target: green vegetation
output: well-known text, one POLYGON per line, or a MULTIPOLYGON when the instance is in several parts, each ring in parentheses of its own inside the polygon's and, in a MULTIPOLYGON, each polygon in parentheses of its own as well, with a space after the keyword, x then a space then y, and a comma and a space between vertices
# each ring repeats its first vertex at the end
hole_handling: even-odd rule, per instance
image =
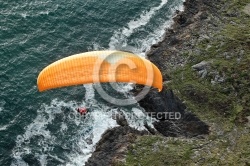
POLYGON ((248 166, 250 163, 250 159, 249 144, 250 146, 249 134, 245 133, 240 135, 236 132, 231 132, 225 135, 225 137, 219 138, 218 135, 215 139, 211 136, 206 139, 195 139, 173 138, 169 138, 158 136, 143 136, 138 138, 135 143, 131 145, 129 152, 127 155, 126 162, 118 164, 116 165, 123 166, 136 166, 140 165, 144 166, 175 165, 173 166, 194 165, 227 165, 248 166))
POLYGON ((196 49, 200 51, 184 52, 183 55, 187 60, 186 65, 168 73, 172 80, 167 85, 167 87, 173 89, 176 95, 185 102, 188 110, 193 112, 201 119, 211 126, 211 133, 203 139, 165 138, 158 136, 145 136, 139 137, 131 147, 127 155, 126 162, 121 165, 141 165, 145 166, 150 165, 209 165, 250 165, 250 123, 247 118, 250 117, 250 20, 250 16, 242 11, 249 2, 249 0, 236 0, 232 1, 226 0, 223 2, 227 6, 221 12, 222 17, 225 18, 221 24, 221 31, 215 32, 210 38, 206 38, 196 43, 196 49), (203 76, 191 67, 202 61, 208 62, 206 68, 207 73, 203 76))
MULTIPOLYGON (((235 122, 243 123, 246 122, 245 116, 250 116, 250 105, 248 101, 250 101, 250 32, 250 16, 241 12, 241 17, 239 18, 233 17, 228 20, 229 23, 225 25, 221 32, 214 34, 214 37, 210 39, 204 39, 197 44, 201 54, 188 54, 188 62, 185 66, 169 73, 173 78, 172 83, 167 86, 175 90, 179 97, 186 101, 190 109, 196 112, 208 112, 217 116, 231 120, 235 122), (191 66, 202 61, 209 62, 209 67, 207 67, 208 73, 205 78, 201 78, 191 66), (214 81, 216 77, 221 77, 223 80, 219 82, 214 81)), ((241 3, 235 1, 236 7, 241 3)), ((208 117, 204 114, 204 118, 208 117)))
POLYGON ((190 159, 192 152, 193 145, 187 141, 174 138, 164 138, 160 136, 142 136, 144 137, 139 137, 135 144, 131 145, 126 162, 126 165, 133 166, 141 165, 146 166, 172 165, 189 165, 190 163, 190 159))

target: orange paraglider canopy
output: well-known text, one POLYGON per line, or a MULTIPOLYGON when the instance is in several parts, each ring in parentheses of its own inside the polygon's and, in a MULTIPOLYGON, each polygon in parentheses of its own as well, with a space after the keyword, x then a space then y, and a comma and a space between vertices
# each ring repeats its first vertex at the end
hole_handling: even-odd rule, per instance
POLYGON ((157 88, 161 91, 162 89, 162 75, 159 69, 152 63, 146 59, 138 56, 134 54, 128 52, 116 51, 91 51, 93 52, 88 52, 74 55, 64 58, 53 63, 48 66, 41 71, 38 77, 37 82, 38 87, 39 91, 42 91, 55 88, 70 86, 89 83, 117 82, 130 82, 150 86, 157 88))

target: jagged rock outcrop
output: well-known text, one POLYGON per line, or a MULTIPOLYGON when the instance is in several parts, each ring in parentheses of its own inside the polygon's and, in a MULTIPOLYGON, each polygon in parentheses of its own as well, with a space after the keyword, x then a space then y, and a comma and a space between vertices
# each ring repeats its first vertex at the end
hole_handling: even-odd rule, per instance
POLYGON ((160 93, 155 90, 151 90, 139 103, 145 110, 149 115, 159 120, 158 122, 154 122, 154 126, 156 130, 165 136, 177 136, 194 137, 199 135, 208 134, 209 132, 209 126, 193 114, 185 111, 186 107, 179 98, 175 96, 172 90, 163 89, 160 93))
POLYGON ((196 42, 205 38, 210 38, 212 33, 210 33, 212 30, 217 28, 220 21, 224 21, 222 19, 217 22, 211 22, 211 19, 209 17, 208 12, 216 13, 216 9, 217 3, 221 3, 219 1, 211 0, 186 0, 184 3, 184 12, 176 11, 176 15, 173 20, 174 22, 171 28, 167 29, 165 35, 164 39, 160 42, 152 46, 150 50, 146 53, 149 60, 158 66, 163 73, 164 80, 169 80, 169 76, 167 75, 165 71, 170 71, 174 69, 179 66, 183 66, 186 62, 186 57, 180 56, 184 53, 192 51, 199 52, 195 48, 195 44, 196 42))
MULTIPOLYGON (((161 134, 165 136, 179 136, 194 137, 209 133, 209 126, 193 114, 186 111, 186 107, 180 99, 174 95, 173 91, 169 89, 165 89, 159 93, 155 90, 151 90, 144 99, 139 102, 139 103, 149 115, 160 120, 154 123, 155 129, 150 128, 146 123, 145 126, 149 131, 138 131, 128 126, 126 121, 122 118, 118 119, 117 121, 121 126, 109 130, 104 133, 101 139, 96 146, 96 150, 89 159, 85 166, 110 165, 123 160, 128 146, 135 140, 138 135, 151 134, 161 134), (178 115, 178 118, 172 118, 171 115, 165 116, 169 112, 178 115), (159 117, 156 116, 160 114, 164 116, 159 117)), ((150 61, 157 65, 162 72, 164 81, 169 81, 171 78, 166 71, 170 71, 174 69, 178 66, 184 65, 186 61, 185 57, 180 56, 183 52, 193 50, 196 41, 206 38, 210 38, 210 32, 204 30, 207 28, 200 28, 203 26, 214 26, 208 28, 216 28, 216 23, 208 25, 209 19, 208 11, 215 10, 214 7, 218 1, 212 0, 186 0, 184 3, 185 10, 183 12, 177 11, 174 19, 174 23, 171 28, 166 30, 164 39, 160 42, 152 46, 149 52, 147 52, 147 56, 150 61), (197 36, 192 34, 197 33, 197 36), (203 34, 203 36, 198 34, 198 33, 203 34)), ((136 93, 140 87, 132 93, 136 93)))
POLYGON ((146 131, 139 131, 128 126, 119 126, 121 127, 116 127, 105 132, 102 136, 101 140, 97 143, 95 153, 94 151, 92 155, 86 163, 85 165, 88 166, 99 166, 101 165, 106 166, 120 162, 122 162, 123 161, 126 154, 128 146, 136 139, 138 135, 144 135, 149 133, 146 131))
POLYGON ((184 109, 185 111, 186 107, 181 101, 178 97, 176 97, 171 89, 164 89, 160 92, 159 93, 156 89, 152 90, 140 101, 139 102, 140 106, 144 108, 147 113, 152 114, 153 117, 160 120, 167 120, 170 118, 169 115, 166 114, 166 115, 163 113, 170 112, 175 113, 177 112, 181 114, 181 115, 184 114, 184 109), (158 118, 157 116, 158 114, 158 118))

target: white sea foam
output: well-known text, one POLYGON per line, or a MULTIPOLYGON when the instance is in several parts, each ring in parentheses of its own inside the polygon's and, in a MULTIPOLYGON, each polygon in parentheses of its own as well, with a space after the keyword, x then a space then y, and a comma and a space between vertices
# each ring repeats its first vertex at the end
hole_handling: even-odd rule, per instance
POLYGON ((94 90, 93 85, 89 84, 88 85, 84 85, 84 86, 86 90, 85 96, 85 100, 87 103, 87 105, 91 105, 95 109, 88 113, 86 120, 84 120, 85 126, 84 124, 85 129, 82 131, 86 130, 87 127, 91 127, 92 129, 91 131, 84 134, 80 134, 81 136, 76 139, 77 145, 79 149, 79 151, 68 154, 70 161, 66 163, 67 166, 80 165, 84 165, 84 164, 88 159, 91 155, 95 148, 96 143, 101 139, 101 135, 108 129, 117 126, 116 121, 112 119, 111 115, 108 112, 112 110, 107 106, 99 103, 94 99, 94 90))
POLYGON ((168 1, 169 0, 162 0, 159 6, 151 8, 148 12, 146 11, 142 12, 139 19, 132 20, 122 29, 120 29, 114 32, 114 33, 110 40, 109 47, 111 49, 129 49, 129 51, 138 52, 142 51, 137 49, 139 48, 135 48, 127 45, 127 38, 138 28, 143 26, 147 24, 152 17, 153 17, 156 12, 157 11, 163 7, 168 1))
MULTIPOLYGON (((165 22, 163 22, 161 26, 160 26, 154 30, 154 33, 150 34, 151 35, 146 38, 146 39, 141 41, 142 50, 149 50, 151 45, 155 44, 163 39, 165 32, 166 28, 168 28, 172 25, 173 21, 174 20, 170 19, 165 22)), ((181 2, 180 5, 176 6, 172 6, 171 9, 171 15, 173 15, 176 10, 183 11, 183 6, 181 2)), ((181 1, 184 2, 184 0, 181 1)))
POLYGON ((31 139, 36 137, 37 136, 43 137, 37 142, 37 147, 38 149, 35 154, 35 157, 40 161, 41 165, 46 165, 46 159, 47 155, 43 153, 45 152, 49 152, 52 148, 53 147, 49 146, 55 143, 56 136, 51 135, 51 131, 47 129, 47 126, 52 123, 54 119, 56 114, 58 114, 62 113, 61 107, 69 106, 73 106, 74 102, 66 103, 65 103, 61 101, 53 100, 51 104, 52 105, 43 105, 41 109, 37 111, 38 115, 37 116, 33 121, 32 123, 25 127, 25 133, 22 135, 18 135, 16 139, 16 146, 12 151, 13 158, 15 159, 12 163, 12 165, 23 165, 23 163, 25 163, 22 158, 23 155, 32 153, 31 152, 31 139))
MULTIPOLYGON (((13 124, 15 124, 16 120, 19 116, 19 115, 20 114, 16 115, 14 119, 9 122, 8 124, 1 126, 0 127, 0 131, 6 130, 13 124)), ((0 111, 1 113, 1 109, 4 109, 0 107, 0 111)))
POLYGON ((145 126, 144 126, 146 122, 149 126, 152 126, 152 124, 155 120, 146 115, 142 108, 140 109, 135 107, 130 111, 120 110, 123 112, 130 127, 134 128, 138 130, 146 130, 145 126))
POLYGON ((53 99, 50 105, 43 104, 37 112, 37 117, 29 125, 25 127, 25 133, 16 137, 16 145, 12 152, 12 156, 14 159, 12 162, 12 166, 18 165, 27 165, 27 164, 22 157, 27 154, 33 154, 35 158, 39 161, 41 165, 47 165, 48 158, 52 158, 64 165, 83 165, 91 155, 95 148, 95 144, 100 140, 102 134, 109 128, 117 127, 116 121, 112 119, 112 115, 110 114, 111 108, 103 104, 98 103, 94 98, 94 90, 91 84, 89 85, 84 85, 86 91, 85 98, 87 103, 83 102, 81 103, 77 103, 73 101, 65 102, 53 99), (88 113, 88 117, 84 118, 78 114, 75 110, 78 107, 88 107, 88 104, 92 106, 91 112, 88 113), (57 145, 65 149, 70 149, 70 152, 63 152, 67 159, 63 158, 54 154, 53 150, 57 145), (50 128, 50 126, 58 126, 59 133, 50 128), (69 137, 68 140, 64 140, 64 137, 69 137), (36 141, 35 146, 33 141, 36 141), (69 110, 62 110, 66 108, 69 110))
POLYGON ((84 164, 88 159, 91 155, 92 152, 94 151, 96 143, 101 139, 101 135, 108 129, 117 126, 116 121, 112 119, 110 115, 107 113, 103 112, 103 110, 97 110, 90 113, 93 118, 91 120, 91 124, 90 124, 93 128, 92 132, 88 135, 86 135, 83 137, 79 138, 78 143, 79 147, 81 151, 80 153, 75 153, 75 152, 68 155, 71 161, 67 163, 68 166, 71 165, 84 165, 84 164), (91 144, 87 144, 85 141, 87 140, 85 139, 92 139, 91 142, 91 144))
POLYGON ((0 127, 0 131, 6 130, 9 126, 10 125, 5 125, 0 127))
MULTIPOLYGON (((84 165, 95 149, 96 143, 101 139, 101 135, 108 129, 117 126, 116 122, 112 117, 111 111, 117 112, 117 109, 109 108, 109 106, 102 104, 95 100, 95 91, 92 85, 83 85, 86 90, 85 99, 81 104, 74 101, 67 102, 59 101, 55 99, 48 105, 44 104, 37 112, 37 116, 25 129, 25 133, 16 137, 16 145, 12 152, 12 156, 14 159, 11 165, 29 165, 23 160, 22 156, 26 154, 34 154, 35 158, 43 165, 48 165, 48 158, 58 161, 62 165, 84 165), (74 110, 78 107, 88 107, 90 106, 94 109, 88 113, 89 117, 84 119, 74 110), (63 153, 64 157, 58 156, 52 152, 56 146, 66 149, 63 153), (57 117, 61 122, 58 126, 58 132, 54 131, 48 127, 51 125, 57 125, 58 121, 54 122, 57 117), (32 147, 34 144, 33 140, 36 140, 37 147, 32 147), (62 110, 65 106, 69 111, 62 110), (64 142, 62 141, 68 139, 64 142)), ((109 49, 113 49, 125 47, 134 52, 143 55, 141 50, 148 50, 151 45, 159 41, 164 33, 166 28, 171 22, 167 21, 154 30, 156 31, 142 39, 138 39, 138 48, 127 46, 128 37, 132 35, 137 28, 145 26, 154 15, 156 11, 161 9, 167 2, 167 0, 163 0, 159 6, 153 8, 147 12, 142 13, 139 19, 130 21, 123 29, 116 31, 110 40, 109 49)), ((152 127, 152 121, 143 112, 142 110, 137 107, 130 110, 120 109, 125 115, 130 126, 143 131, 145 120, 152 127)), ((131 85, 127 84, 123 85, 124 91, 124 95, 131 87, 131 85)), ((100 45, 95 42, 94 49, 96 50, 100 49, 100 45)))
POLYGON ((45 0, 47 1, 40 1, 22 2, 12 6, 11 10, 4 10, 0 12, 1 14, 8 15, 19 15, 24 18, 31 17, 35 17, 41 15, 47 15, 54 12, 58 9, 59 5, 50 5, 54 3, 50 0, 45 0), (43 8, 43 10, 39 9, 42 8, 43 8))
MULTIPOLYGON (((109 49, 114 50, 114 49, 131 51, 139 55, 144 56, 146 52, 150 49, 150 46, 162 40, 165 32, 165 29, 169 27, 172 23, 173 22, 171 19, 164 22, 158 27, 154 28, 154 32, 148 35, 143 38, 139 38, 135 40, 136 46, 137 47, 128 45, 128 39, 135 31, 135 30, 144 26, 147 25, 150 20, 156 13, 159 10, 169 1, 167 0, 162 0, 160 5, 156 7, 151 8, 148 12, 145 11, 141 14, 139 19, 131 20, 125 27, 114 32, 113 36, 110 38, 109 49)), ((173 15, 176 10, 178 10, 182 11, 183 7, 182 2, 184 2, 184 0, 183 0, 176 6, 171 6, 171 15, 173 15)))
POLYGON ((92 84, 85 84, 84 86, 86 90, 85 95, 85 99, 86 101, 94 99, 94 95, 95 97, 94 93, 94 89, 92 84))

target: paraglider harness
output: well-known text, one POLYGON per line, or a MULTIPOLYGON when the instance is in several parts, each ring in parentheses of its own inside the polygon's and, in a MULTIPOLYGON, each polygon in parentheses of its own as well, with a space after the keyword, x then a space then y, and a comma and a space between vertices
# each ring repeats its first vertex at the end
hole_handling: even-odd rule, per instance
POLYGON ((81 113, 80 114, 85 116, 87 113, 87 109, 85 108, 77 108, 77 112, 81 113))

